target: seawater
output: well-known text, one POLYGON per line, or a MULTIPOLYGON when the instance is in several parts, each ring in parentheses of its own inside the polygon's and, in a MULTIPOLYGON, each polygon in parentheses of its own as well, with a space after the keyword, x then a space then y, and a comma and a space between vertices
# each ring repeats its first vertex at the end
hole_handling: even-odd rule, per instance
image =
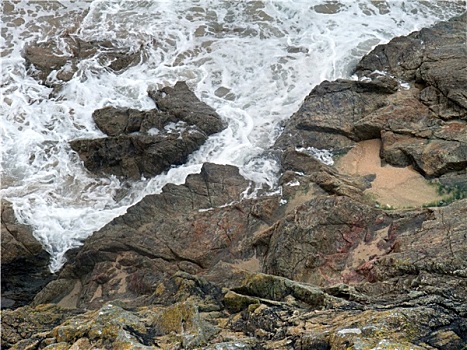
MULTIPOLYGON (((277 190, 278 162, 266 152, 280 133, 280 123, 295 112, 311 89, 322 81, 349 77, 358 60, 375 46, 461 13, 466 9, 464 1, 377 1, 363 0, 341 1, 218 1, 196 0, 150 1, 7 1, 2 1, 1 132, 2 147, 1 174, 1 197, 12 202, 19 222, 33 226, 34 234, 52 256, 50 269, 55 273, 63 264, 66 251, 81 244, 84 239, 148 194, 159 193, 166 183, 182 184, 188 174, 199 172, 203 162, 237 165, 255 189, 277 190), (147 110, 155 107, 146 90, 172 85, 183 79, 201 100, 213 107, 228 124, 227 130, 211 137, 200 150, 191 155, 187 163, 152 179, 124 182, 113 176, 96 176, 86 171, 78 156, 70 148, 68 142, 73 139, 104 137, 91 120, 92 111, 105 106, 119 106, 147 110), (82 61, 73 79, 65 83, 57 94, 34 79, 27 70, 22 55, 25 45, 50 39, 60 41, 67 33, 85 40, 110 40, 117 46, 133 50, 143 47, 147 60, 119 74, 109 71, 94 56, 82 61)), ((57 54, 67 54, 64 47, 57 54)))

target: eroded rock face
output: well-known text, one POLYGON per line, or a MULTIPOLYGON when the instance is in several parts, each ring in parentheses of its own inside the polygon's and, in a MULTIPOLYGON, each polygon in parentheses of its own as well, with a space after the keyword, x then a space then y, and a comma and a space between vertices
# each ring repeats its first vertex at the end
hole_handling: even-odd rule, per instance
POLYGON ((303 153, 290 150, 283 160, 286 170, 281 181, 284 187, 283 198, 288 202, 280 204, 278 196, 247 200, 240 200, 248 184, 234 167, 205 164, 200 175, 190 175, 183 186, 167 185, 161 194, 147 197, 92 236, 70 261, 55 281, 37 295, 34 305, 52 301, 66 306, 74 292, 73 307, 98 309, 73 318, 43 335, 71 345, 78 340, 96 346, 114 346, 125 344, 168 347, 175 342, 192 349, 205 344, 228 343, 229 339, 246 346, 271 348, 288 345, 291 349, 308 347, 338 349, 352 345, 365 347, 390 346, 413 348, 430 346, 454 349, 466 341, 465 298, 467 259, 464 237, 467 231, 463 218, 466 212, 467 200, 462 200, 441 208, 388 211, 376 208, 358 193, 366 182, 339 174, 332 168, 303 153), (100 329, 105 336, 96 336, 95 329, 100 329))
MULTIPOLYGON (((74 279, 78 276, 86 276, 80 295, 79 305, 100 305, 104 302, 115 298, 115 293, 126 297, 144 295, 151 291, 160 281, 180 270, 192 273, 199 273, 213 266, 222 259, 230 261, 253 256, 252 248, 240 249, 240 242, 247 239, 246 234, 249 225, 258 225, 260 220, 249 216, 251 203, 234 205, 224 208, 217 208, 226 204, 239 202, 242 193, 247 189, 249 182, 239 175, 237 167, 223 166, 206 163, 203 167, 200 175, 189 175, 184 186, 166 185, 161 194, 145 197, 138 205, 131 207, 125 215, 114 220, 92 236, 73 259, 72 270, 65 270, 59 278, 74 279)), ((58 290, 60 279, 54 282, 58 287, 45 290, 36 297, 35 304, 55 300, 58 296, 50 292, 58 290)), ((70 290, 62 290, 65 295, 70 290)))
POLYGON ((444 119, 466 116, 467 100, 465 94, 465 89, 467 77, 467 71, 465 39, 465 26, 467 19, 467 13, 446 22, 439 23, 430 28, 425 28, 408 36, 396 38, 387 44, 378 46, 361 60, 357 67, 357 73, 365 75, 376 70, 385 71, 407 81, 414 81, 425 86, 421 95, 430 96, 437 96, 437 98, 426 99, 427 105, 435 111, 440 107, 445 111, 441 114, 444 119), (462 106, 463 112, 457 108, 462 106))
POLYGON ((1 268, 2 290, 2 308, 17 307, 27 304, 34 298, 35 294, 54 278, 48 269, 49 257, 48 253, 44 251, 40 243, 33 237, 31 227, 19 223, 15 217, 13 209, 10 203, 2 199, 1 216, 1 268))
POLYGON ((467 165, 467 135, 465 87, 467 83, 467 66, 464 29, 467 22, 467 14, 411 34, 406 37, 396 38, 387 44, 378 46, 361 60, 355 70, 361 81, 346 81, 324 82, 312 90, 301 107, 286 124, 283 132, 275 144, 276 148, 293 147, 312 147, 320 149, 331 149, 337 154, 350 148, 358 141, 376 138, 381 138, 383 142, 382 157, 386 162, 398 166, 412 165, 426 177, 437 177, 447 173, 462 171, 467 165), (405 82, 409 88, 399 85, 405 82))
POLYGON ((217 113, 212 108, 197 99, 184 82, 179 82, 172 88, 165 88, 160 91, 153 91, 149 94, 160 108, 147 111, 109 107, 94 111, 93 117, 97 125, 109 137, 96 139, 81 139, 70 142, 71 147, 78 152, 86 167, 93 172, 117 175, 124 178, 139 179, 143 176, 150 177, 157 175, 173 166, 185 163, 189 155, 203 144, 211 134, 219 132, 224 129, 224 125, 217 113))
POLYGON ((6 341, 17 341, 12 349, 48 345, 60 348, 137 348, 142 347, 172 349, 176 346, 191 349, 203 348, 212 349, 226 348, 231 349, 329 349, 391 347, 402 349, 424 349, 432 347, 442 349, 460 349, 465 343, 464 337, 466 326, 465 319, 423 292, 411 294, 404 302, 402 308, 396 299, 381 303, 362 294, 353 288, 344 285, 323 289, 275 276, 258 273, 250 274, 233 290, 221 290, 207 280, 185 273, 177 273, 157 286, 147 305, 131 309, 125 301, 115 301, 104 305, 98 309, 74 315, 77 311, 48 305, 22 308, 4 313, 8 325, 22 317, 29 322, 18 323, 16 328, 6 328, 2 335, 6 341), (42 333, 31 333, 31 326, 38 327, 42 333), (38 318, 43 321, 37 326, 38 318))
POLYGON ((284 130, 274 145, 280 149, 288 147, 312 147, 320 149, 332 149, 338 152, 348 150, 357 141, 365 137, 372 138, 379 136, 377 130, 368 130, 366 135, 357 135, 354 130, 354 125, 363 118, 386 104, 387 95, 393 93, 393 84, 398 84, 392 79, 388 84, 391 88, 384 86, 382 87, 374 82, 362 82, 342 80, 331 82, 325 81, 313 89, 297 112, 287 122, 284 130))

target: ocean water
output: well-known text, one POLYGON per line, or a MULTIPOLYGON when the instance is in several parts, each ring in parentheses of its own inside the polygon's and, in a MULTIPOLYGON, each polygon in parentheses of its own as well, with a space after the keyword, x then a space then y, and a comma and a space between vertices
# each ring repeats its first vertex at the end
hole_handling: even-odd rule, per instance
MULTIPOLYGON (((277 190, 278 163, 267 151, 280 132, 280 123, 292 115, 312 88, 322 81, 349 77, 357 61, 376 45, 462 13, 465 9, 465 1, 374 1, 366 0, 224 1, 204 0, 142 1, 58 1, 6 0, 2 2, 1 71, 1 197, 12 202, 18 220, 33 227, 35 236, 52 256, 50 268, 55 273, 63 264, 66 251, 81 244, 84 239, 148 194, 158 193, 166 183, 182 184, 188 174, 199 172, 203 162, 237 165, 256 189, 277 190), (89 173, 67 143, 72 139, 103 137, 92 121, 92 111, 105 106, 130 107, 145 110, 155 107, 146 90, 172 85, 179 80, 185 80, 200 99, 214 108, 229 125, 226 130, 214 136, 184 164, 154 178, 125 182, 111 176, 100 177, 89 173), (93 57, 82 61, 73 79, 63 85, 58 93, 36 81, 27 70, 22 55, 25 45, 50 39, 61 43, 64 34, 75 35, 84 40, 108 40, 131 51, 143 48, 146 60, 117 75, 93 57)), ((318 157, 331 162, 329 150, 315 150, 318 157)), ((66 46, 59 46, 61 54, 67 54, 66 46)))

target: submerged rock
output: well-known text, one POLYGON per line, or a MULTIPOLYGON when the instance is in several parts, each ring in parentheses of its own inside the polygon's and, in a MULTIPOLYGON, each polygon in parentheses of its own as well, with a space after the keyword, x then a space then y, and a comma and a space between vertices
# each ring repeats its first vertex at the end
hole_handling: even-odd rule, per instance
POLYGON ((98 60, 100 64, 113 71, 118 72, 138 63, 144 59, 145 55, 142 50, 133 50, 130 48, 118 48, 108 41, 87 42, 74 35, 66 34, 59 38, 48 40, 44 42, 36 43, 26 46, 23 53, 26 63, 33 75, 47 85, 53 86, 61 82, 70 81, 79 69, 79 63, 83 60, 94 57, 98 60))

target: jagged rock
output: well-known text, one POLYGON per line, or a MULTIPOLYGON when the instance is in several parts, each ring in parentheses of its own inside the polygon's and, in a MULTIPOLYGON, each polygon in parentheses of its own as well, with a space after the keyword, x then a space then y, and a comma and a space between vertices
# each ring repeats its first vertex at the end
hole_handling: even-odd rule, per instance
POLYGON ((1 255, 2 303, 2 308, 17 307, 28 304, 34 298, 35 294, 54 278, 48 268, 49 256, 38 241, 34 238, 31 227, 18 223, 11 204, 2 199, 1 216, 1 255))
MULTIPOLYGON (((66 270, 60 275, 61 279, 70 280, 69 284, 74 284, 79 276, 85 277, 77 305, 100 305, 107 300, 113 299, 116 295, 129 296, 148 295, 167 277, 179 270, 197 274, 214 265, 223 258, 232 261, 254 255, 254 248, 240 249, 242 241, 248 238, 246 233, 249 228, 262 223, 258 213, 256 218, 250 215, 251 201, 241 206, 235 205, 241 198, 241 194, 247 189, 249 182, 239 175, 237 167, 223 166, 206 163, 199 174, 188 176, 185 185, 165 185, 161 194, 147 196, 124 215, 114 220, 89 238, 73 259, 71 270, 66 270), (228 207, 218 208, 231 203, 228 207)), ((49 291, 41 297, 40 302, 55 300, 57 296, 49 291)))
POLYGON ((230 291, 226 293, 224 299, 224 303, 227 310, 232 313, 236 313, 241 311, 247 308, 251 305, 259 305, 260 302, 259 299, 245 295, 240 294, 230 291))
MULTIPOLYGON (((466 117, 467 101, 465 94, 465 87, 467 83, 467 71, 465 39, 465 27, 467 20, 467 12, 463 15, 421 30, 404 37, 395 38, 385 45, 379 45, 371 52, 363 58, 357 66, 356 72, 361 75, 368 74, 376 70, 385 71, 407 81, 414 81, 425 84, 430 90, 430 95, 443 96, 456 105, 463 108, 462 116, 466 117)), ((439 105, 438 98, 425 99, 430 107, 435 108, 439 105)), ((453 116, 459 115, 455 106, 453 116)), ((449 113, 443 113, 444 118, 450 117, 449 113)), ((446 103, 442 99, 441 105, 447 107, 446 103)))
POLYGON ((2 348, 11 348, 22 349, 27 348, 26 345, 42 343, 45 339, 53 337, 42 333, 49 331, 63 322, 68 318, 78 314, 78 310, 65 309, 51 304, 47 304, 34 307, 26 306, 18 308, 14 310, 2 310, 2 348), (16 343, 16 347, 11 347, 16 343))
MULTIPOLYGON (((395 347, 402 349, 422 349, 432 347, 450 349, 457 349, 465 345, 465 320, 442 307, 435 301, 425 306, 420 306, 416 294, 400 308, 392 300, 384 305, 364 305, 346 300, 348 289, 341 288, 333 290, 335 294, 341 293, 341 297, 332 296, 319 289, 279 277, 253 273, 237 291, 251 292, 272 298, 264 299, 227 291, 223 300, 241 299, 249 304, 237 309, 231 308, 227 311, 200 311, 197 301, 190 296, 187 300, 161 305, 149 305, 135 309, 126 307, 126 302, 117 300, 103 305, 100 309, 86 312, 46 306, 9 311, 3 321, 6 326, 5 339, 9 334, 23 332, 16 339, 24 339, 13 345, 11 349, 21 349, 27 346, 43 346, 48 345, 52 348, 77 348, 81 345, 91 348, 140 348, 155 347, 165 349, 181 348, 194 349, 209 345, 208 349, 282 348, 305 349, 309 348, 324 349, 395 347), (301 297, 305 295, 301 291, 309 292, 310 288, 320 299, 338 301, 327 305, 318 303, 310 308, 309 304, 296 302, 292 294, 301 297), (31 327, 37 327, 38 333, 30 332, 31 327), (27 321, 20 324, 15 323, 18 318, 27 321), (265 281, 273 283, 273 289, 265 281), (323 309, 316 309, 319 304, 323 309)), ((185 282, 176 284, 169 294, 182 296, 186 291, 186 281, 197 281, 206 286, 210 284, 188 275, 180 274, 175 278, 185 282)), ((201 294, 214 300, 218 290, 209 288, 201 294)))
POLYGON ((112 174, 126 178, 139 179, 143 176, 148 177, 157 175, 175 165, 182 165, 191 153, 199 148, 207 139, 209 135, 221 131, 224 127, 224 123, 213 109, 197 99, 185 83, 179 82, 172 88, 165 88, 158 92, 149 92, 157 104, 163 106, 162 111, 156 109, 148 111, 110 107, 97 110, 93 113, 93 118, 100 129, 110 137, 105 138, 75 140, 70 142, 72 149, 79 153, 86 167, 92 172, 112 174))
POLYGON ((29 67, 33 67, 32 74, 47 85, 54 85, 53 78, 56 78, 61 81, 68 81, 72 79, 74 75, 78 70, 78 62, 96 55, 102 65, 108 67, 112 70, 117 72, 136 64, 144 59, 144 53, 140 50, 135 52, 130 50, 130 48, 116 48, 110 41, 96 42, 88 42, 70 34, 43 42, 31 44, 25 47, 23 55, 29 67), (50 74, 54 72, 53 76, 50 74))
MULTIPOLYGON (((444 174, 465 169, 467 165, 467 143, 455 140, 446 140, 419 138, 391 132, 392 131, 383 131, 381 137, 383 145, 381 155, 387 162, 399 166, 406 166, 411 164, 424 175, 431 177, 437 177, 444 174)), ((461 128, 467 130, 465 126, 461 128)))
POLYGON ((2 232, 1 239, 2 254, 1 255, 1 262, 3 266, 12 262, 17 259, 38 255, 43 251, 41 244, 34 238, 31 227, 19 223, 16 218, 11 204, 4 200, 2 200, 1 217, 2 232))
POLYGON ((345 80, 339 80, 334 82, 325 81, 313 89, 305 99, 299 110, 288 120, 282 133, 275 143, 275 148, 283 149, 289 147, 313 147, 319 149, 331 149, 337 152, 347 150, 364 136, 368 138, 374 138, 375 131, 365 135, 357 135, 354 130, 354 126, 358 121, 386 104, 387 96, 395 91, 380 88, 374 81, 366 82, 361 82, 345 80))
POLYGON ((199 148, 206 141, 207 136, 201 133, 195 128, 182 125, 180 129, 172 133, 166 133, 159 135, 123 135, 115 137, 86 140, 75 140, 70 142, 72 149, 78 152, 86 168, 92 172, 110 174, 137 180, 142 176, 151 177, 159 174, 173 166, 185 163, 189 154, 199 148))
POLYGON ((287 121, 283 132, 274 146, 281 149, 288 147, 310 147, 329 149, 338 154, 349 149, 356 141, 379 138, 383 141, 382 157, 386 162, 398 166, 412 165, 425 176, 432 177, 464 169, 467 164, 467 148, 466 129, 467 101, 464 96, 467 83, 467 66, 464 29, 467 21, 467 13, 447 22, 443 22, 405 37, 395 38, 388 44, 378 46, 361 60, 356 70, 362 81, 347 81, 323 82, 311 91, 299 110, 287 121), (394 78, 410 83, 409 91, 401 87, 397 90, 394 78))
POLYGON ((159 109, 164 112, 172 114, 177 118, 189 124, 195 125, 206 134, 209 135, 221 131, 225 126, 220 118, 213 108, 200 101, 184 82, 177 82, 174 87, 166 87, 160 90, 153 90, 149 91, 149 95, 154 101, 159 109))
MULTIPOLYGON (((233 293, 237 294, 237 301, 240 294, 244 297, 249 297, 249 304, 256 304, 260 301, 265 303, 284 302, 288 305, 293 305, 318 310, 332 308, 359 308, 360 306, 355 303, 350 303, 344 300, 336 298, 323 292, 320 288, 273 275, 258 273, 254 273, 244 279, 239 287, 232 288, 233 293)), ((226 294, 225 299, 229 296, 226 294)), ((243 309, 235 311, 238 312, 243 309)))
MULTIPOLYGON (((60 274, 59 279, 38 294, 34 303, 57 302, 69 295, 72 287, 81 283, 78 297, 73 301, 73 305, 95 307, 119 295, 123 297, 150 295, 169 276, 180 270, 193 274, 200 274, 222 286, 230 286, 243 278, 241 271, 237 276, 233 271, 244 264, 246 269, 250 260, 253 271, 260 269, 254 254, 262 254, 260 241, 264 230, 274 223, 283 211, 291 211, 309 198, 299 193, 296 197, 291 188, 288 195, 290 202, 281 207, 277 196, 241 201, 241 195, 249 186, 249 182, 239 175, 238 168, 205 163, 199 175, 189 175, 184 185, 166 185, 161 194, 146 197, 138 204, 128 209, 126 214, 114 220, 92 236, 70 261, 67 268, 60 274), (230 266, 231 273, 224 275, 220 266, 230 266)), ((320 163, 308 155, 302 155, 306 158, 297 160, 302 165, 309 163, 311 168, 322 169, 317 172, 309 171, 301 177, 303 192, 313 186, 323 193, 350 193, 361 199, 357 189, 363 184, 344 176, 342 180, 335 170, 320 163)), ((159 298, 171 300, 168 296, 159 298)))
POLYGON ((387 278, 382 276, 383 271, 390 271, 389 266, 399 266, 404 261, 415 269, 409 274, 416 273, 416 266, 408 261, 417 261, 423 253, 417 249, 427 244, 430 258, 421 264, 428 270, 432 266, 451 266, 453 270, 464 271, 466 257, 465 246, 462 242, 466 229, 465 225, 456 218, 465 208, 467 202, 464 200, 436 210, 423 210, 411 212, 386 212, 355 201, 347 197, 337 197, 319 196, 305 203, 276 224, 269 232, 268 250, 263 267, 265 272, 326 287, 338 283, 360 283, 365 280, 373 283, 387 278), (449 235, 449 240, 437 240, 433 237, 443 237, 449 235), (380 264, 385 265, 381 269, 375 268, 380 264))
MULTIPOLYGON (((94 111, 92 116, 98 128, 108 136, 118 136, 124 134, 139 133, 159 133, 170 123, 177 123, 179 120, 172 114, 162 112, 158 110, 141 111, 133 109, 129 109, 113 107, 107 107, 94 111)), ((195 123, 189 123, 195 125, 195 123)))
POLYGON ((305 152, 297 151, 293 149, 288 149, 283 152, 281 160, 282 166, 284 173, 280 180, 280 184, 284 186, 284 197, 289 200, 288 192, 291 184, 300 186, 300 191, 292 189, 292 197, 297 197, 297 192, 311 192, 307 197, 308 199, 319 194, 332 194, 348 196, 360 201, 365 201, 363 191, 371 185, 365 178, 359 178, 347 176, 339 173, 334 167, 324 164, 305 152))
POLYGON ((166 306, 191 299, 197 301, 197 306, 199 310, 204 312, 215 311, 220 311, 223 307, 223 297, 221 288, 205 279, 182 271, 179 271, 170 278, 163 281, 156 287, 154 292, 149 299, 151 303, 161 304, 166 306))

